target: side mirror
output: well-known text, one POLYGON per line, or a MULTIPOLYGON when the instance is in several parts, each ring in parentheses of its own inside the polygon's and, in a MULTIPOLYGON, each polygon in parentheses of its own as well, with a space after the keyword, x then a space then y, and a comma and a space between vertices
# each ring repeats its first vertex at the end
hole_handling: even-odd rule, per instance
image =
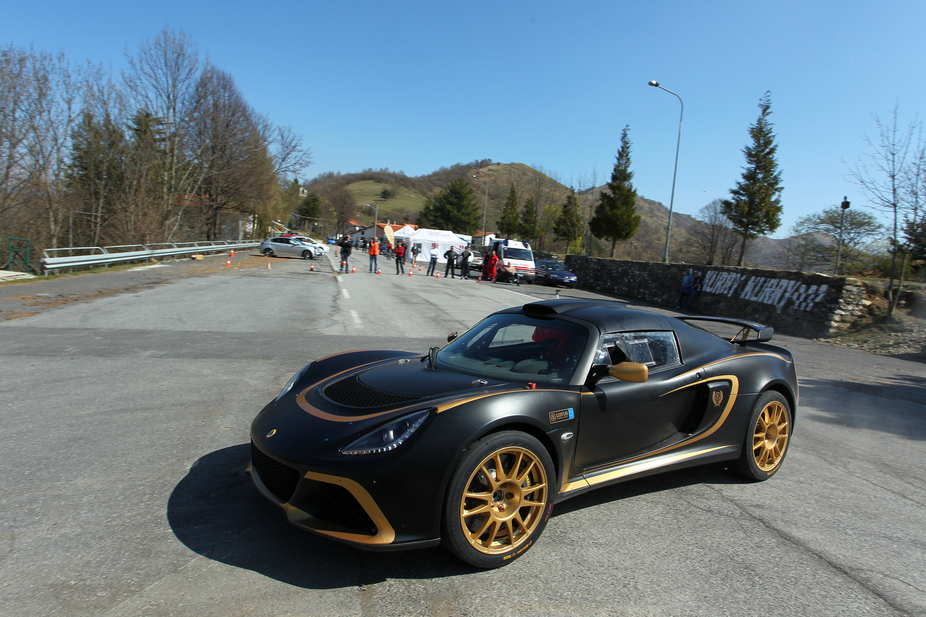
POLYGON ((648 377, 648 367, 642 364, 625 361, 612 366, 608 369, 608 374, 613 377, 623 381, 638 383, 643 383, 647 381, 648 377))
POLYGON ((447 340, 448 343, 453 341, 454 339, 458 337, 458 335, 457 331, 453 331, 455 332, 452 332, 448 335, 447 340))

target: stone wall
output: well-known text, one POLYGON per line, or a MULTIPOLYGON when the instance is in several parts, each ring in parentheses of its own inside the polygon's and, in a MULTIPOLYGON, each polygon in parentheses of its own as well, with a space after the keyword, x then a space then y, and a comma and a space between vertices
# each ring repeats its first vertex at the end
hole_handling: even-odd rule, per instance
POLYGON ((808 337, 823 337, 832 335, 847 327, 856 319, 867 316, 870 303, 864 284, 855 279, 802 272, 732 267, 698 266, 591 258, 571 255, 565 259, 567 267, 578 276, 580 287, 612 294, 625 298, 641 300, 667 308, 674 308, 678 303, 682 277, 690 266, 701 273, 705 284, 688 312, 706 315, 743 318, 757 321, 783 332, 808 337))

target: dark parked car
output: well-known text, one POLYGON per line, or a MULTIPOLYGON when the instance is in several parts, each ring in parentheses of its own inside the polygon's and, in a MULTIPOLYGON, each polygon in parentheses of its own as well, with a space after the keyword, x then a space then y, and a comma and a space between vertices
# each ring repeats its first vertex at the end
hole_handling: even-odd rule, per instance
POLYGON ((461 559, 479 568, 494 568, 511 562, 536 543, 556 503, 590 490, 661 471, 730 460, 748 480, 763 481, 779 471, 787 451, 798 401, 798 380, 790 351, 768 344, 773 330, 748 320, 668 317, 609 301, 560 300, 532 303, 494 313, 460 336, 450 335, 448 345, 422 353, 382 350, 339 353, 314 361, 298 371, 251 423, 251 475, 261 494, 282 508, 292 525, 365 549, 394 550, 444 545, 461 559), (699 327, 715 320, 742 329, 729 341, 699 327))
POLYGON ((561 285, 568 287, 573 288, 577 285, 578 280, 576 275, 568 270, 564 263, 548 260, 538 260, 536 263, 536 275, 535 280, 539 283, 556 286, 561 285))

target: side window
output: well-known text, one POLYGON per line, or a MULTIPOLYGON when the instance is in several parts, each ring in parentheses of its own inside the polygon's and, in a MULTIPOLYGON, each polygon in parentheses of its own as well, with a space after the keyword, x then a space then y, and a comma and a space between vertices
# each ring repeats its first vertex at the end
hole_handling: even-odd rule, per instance
POLYGON ((605 363, 616 364, 623 361, 628 361, 646 365, 653 370, 675 366, 680 364, 678 349, 674 334, 667 331, 641 332, 613 333, 602 336, 599 347, 597 363, 605 363))

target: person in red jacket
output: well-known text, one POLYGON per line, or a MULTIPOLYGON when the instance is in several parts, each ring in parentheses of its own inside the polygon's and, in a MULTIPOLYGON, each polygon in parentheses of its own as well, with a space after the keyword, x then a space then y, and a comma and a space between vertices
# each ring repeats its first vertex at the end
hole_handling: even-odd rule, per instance
POLYGON ((489 251, 484 259, 483 278, 487 280, 494 280, 496 276, 496 268, 499 260, 498 257, 494 251, 489 251))
POLYGON ((403 242, 400 240, 394 250, 396 265, 396 274, 399 275, 401 269, 401 274, 404 274, 404 260, 406 247, 405 247, 403 242))

